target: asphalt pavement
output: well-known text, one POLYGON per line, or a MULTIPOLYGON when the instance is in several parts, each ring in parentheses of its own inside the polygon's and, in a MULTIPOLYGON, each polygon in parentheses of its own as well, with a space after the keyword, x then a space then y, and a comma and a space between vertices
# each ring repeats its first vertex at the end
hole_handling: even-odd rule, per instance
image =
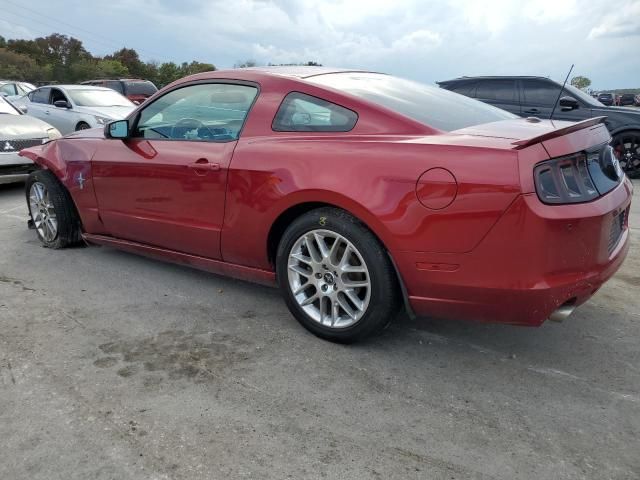
POLYGON ((309 334, 291 317, 277 291, 101 247, 50 250, 41 247, 35 233, 26 228, 27 213, 22 186, 0 188, 0 480, 200 479, 636 479, 640 478, 640 234, 640 186, 638 182, 631 220, 633 242, 628 259, 617 275, 567 321, 530 328, 453 321, 399 319, 378 337, 355 346, 332 345, 309 334))

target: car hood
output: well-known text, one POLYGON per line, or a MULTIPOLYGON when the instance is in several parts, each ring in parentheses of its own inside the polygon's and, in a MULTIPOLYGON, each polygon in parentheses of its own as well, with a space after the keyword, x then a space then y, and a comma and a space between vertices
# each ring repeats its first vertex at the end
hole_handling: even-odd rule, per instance
POLYGON ((594 106, 591 109, 594 115, 608 115, 612 113, 612 112, 632 115, 635 120, 640 122, 640 110, 632 107, 612 106, 604 106, 600 107, 594 106))
POLYGON ((0 139, 24 139, 43 138, 47 137, 47 130, 55 128, 45 122, 28 115, 18 115, 0 114, 0 139))
POLYGON ((112 119, 123 119, 129 115, 135 108, 135 106, 123 106, 101 107, 86 107, 76 106, 74 111, 91 115, 95 115, 112 119))

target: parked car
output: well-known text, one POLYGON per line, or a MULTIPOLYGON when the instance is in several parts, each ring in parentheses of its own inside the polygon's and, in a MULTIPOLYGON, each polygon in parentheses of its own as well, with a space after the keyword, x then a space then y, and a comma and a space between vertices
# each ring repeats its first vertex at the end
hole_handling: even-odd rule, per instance
POLYGON ((623 94, 620 96, 620 100, 619 105, 622 106, 633 106, 635 103, 635 95, 633 94, 623 94))
MULTIPOLYGON (((559 96, 562 85, 548 78, 540 77, 529 77, 507 76, 505 77, 465 77, 439 82, 440 87, 477 99, 524 117, 533 116, 548 119, 559 96)), ((605 124, 612 135, 612 145, 624 171, 631 177, 640 177, 640 112, 626 107, 607 107, 584 92, 570 85, 566 85, 554 114, 554 119, 573 121, 577 121, 600 116, 606 116, 605 124)))
POLYGON ((110 120, 125 118, 136 107, 133 103, 119 93, 107 88, 79 85, 58 85, 41 87, 14 102, 19 107, 25 107, 28 114, 45 121, 56 127, 64 135, 75 131, 102 126, 110 120))
POLYGON ((621 266, 629 247, 627 222, 632 190, 608 144, 609 134, 600 117, 577 123, 520 118, 508 112, 438 88, 382 74, 308 67, 275 68, 206 72, 174 82, 123 120, 108 123, 105 128, 79 132, 44 146, 21 152, 44 168, 31 174, 27 187, 31 221, 43 245, 58 249, 85 240, 279 287, 291 312, 305 328, 324 338, 342 342, 356 341, 386 326, 402 302, 416 314, 538 326, 548 318, 563 318, 588 299, 621 266))
POLYGON ((604 92, 606 93, 602 93, 598 94, 597 99, 599 102, 606 106, 612 106, 616 104, 616 99, 615 94, 604 92))
POLYGON ((158 91, 157 87, 150 81, 141 79, 98 79, 82 82, 83 85, 90 85, 110 88, 124 95, 135 104, 139 104, 143 102, 158 91))
POLYGON ((4 97, 10 100, 13 100, 27 94, 36 88, 35 86, 29 83, 25 82, 14 81, 4 80, 0 80, 0 96, 4 97))
POLYGON ((634 98, 634 105, 636 106, 640 106, 640 94, 636 94, 634 98))
POLYGON ((30 159, 18 156, 20 149, 42 144, 47 141, 61 137, 60 132, 49 124, 32 117, 23 114, 4 98, 0 96, 0 184, 4 184, 23 181, 27 178, 28 174, 34 170, 35 166, 30 159))

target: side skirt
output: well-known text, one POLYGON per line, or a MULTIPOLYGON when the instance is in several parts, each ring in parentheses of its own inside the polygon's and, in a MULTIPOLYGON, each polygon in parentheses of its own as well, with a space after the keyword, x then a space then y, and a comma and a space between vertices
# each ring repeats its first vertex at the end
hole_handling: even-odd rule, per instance
POLYGON ((227 263, 223 261, 211 259, 129 241, 101 235, 83 234, 83 239, 89 243, 107 246, 156 259, 184 265, 217 274, 272 287, 277 287, 275 272, 239 265, 227 263))

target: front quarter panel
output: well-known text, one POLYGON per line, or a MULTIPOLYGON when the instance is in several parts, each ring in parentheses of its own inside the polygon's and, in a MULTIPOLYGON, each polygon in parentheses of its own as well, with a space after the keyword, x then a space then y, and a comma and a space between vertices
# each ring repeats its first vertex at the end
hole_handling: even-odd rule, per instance
POLYGON ((76 139, 68 139, 64 138, 47 143, 43 146, 22 150, 21 155, 30 158, 40 167, 51 171, 68 190, 75 204, 81 219, 84 231, 88 233, 104 233, 103 227, 99 217, 92 179, 91 161, 96 149, 96 142, 102 141, 96 138, 76 139))

